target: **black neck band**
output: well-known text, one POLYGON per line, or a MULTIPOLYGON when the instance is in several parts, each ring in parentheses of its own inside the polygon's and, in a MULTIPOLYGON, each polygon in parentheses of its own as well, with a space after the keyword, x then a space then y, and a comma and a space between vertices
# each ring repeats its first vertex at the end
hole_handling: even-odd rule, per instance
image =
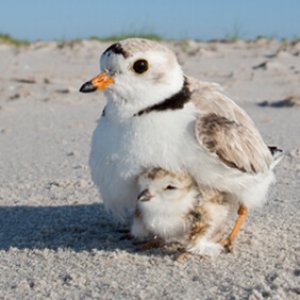
POLYGON ((191 92, 188 87, 188 83, 186 78, 185 77, 182 89, 171 97, 164 100, 163 101, 153 105, 141 110, 133 115, 136 116, 140 116, 144 114, 151 113, 149 112, 156 111, 173 110, 182 109, 186 103, 190 100, 191 94, 191 92))

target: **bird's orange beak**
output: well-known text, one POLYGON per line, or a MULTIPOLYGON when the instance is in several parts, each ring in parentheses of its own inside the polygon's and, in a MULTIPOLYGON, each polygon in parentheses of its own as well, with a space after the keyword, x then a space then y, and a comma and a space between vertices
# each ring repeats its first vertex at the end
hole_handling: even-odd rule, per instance
POLYGON ((93 92, 97 90, 102 90, 106 88, 108 86, 114 83, 114 82, 113 78, 109 75, 107 73, 103 72, 104 73, 101 73, 95 77, 83 84, 80 89, 80 92, 86 93, 93 92))

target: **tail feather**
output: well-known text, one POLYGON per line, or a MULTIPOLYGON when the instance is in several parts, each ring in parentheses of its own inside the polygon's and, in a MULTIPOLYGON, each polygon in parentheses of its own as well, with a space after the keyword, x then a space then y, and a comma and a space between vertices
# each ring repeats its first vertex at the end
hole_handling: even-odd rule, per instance
POLYGON ((284 151, 275 146, 268 146, 269 149, 273 157, 273 161, 271 165, 271 169, 275 168, 275 167, 281 160, 284 156, 284 151))

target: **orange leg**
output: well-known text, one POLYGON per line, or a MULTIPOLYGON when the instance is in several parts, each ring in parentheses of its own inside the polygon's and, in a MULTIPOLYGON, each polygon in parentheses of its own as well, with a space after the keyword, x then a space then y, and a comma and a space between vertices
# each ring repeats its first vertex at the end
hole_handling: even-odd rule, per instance
POLYGON ((238 210, 238 217, 230 234, 228 238, 219 242, 226 247, 230 247, 233 241, 236 237, 240 229, 240 228, 245 221, 248 214, 248 209, 244 206, 241 204, 238 210))

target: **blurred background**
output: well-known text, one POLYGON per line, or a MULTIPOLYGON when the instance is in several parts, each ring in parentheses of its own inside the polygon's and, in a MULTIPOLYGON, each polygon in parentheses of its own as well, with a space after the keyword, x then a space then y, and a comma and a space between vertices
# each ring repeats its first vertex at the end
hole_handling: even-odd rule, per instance
POLYGON ((199 40, 222 39, 254 39, 262 36, 278 39, 298 39, 300 24, 300 0, 254 0, 250 1, 236 0, 222 0, 204 1, 190 0, 186 1, 174 0, 157 0, 147 1, 129 0, 125 1, 119 0, 108 1, 98 0, 46 0, 42 1, 36 0, 21 1, 17 0, 1 0, 0 19, 0 33, 10 35, 18 39, 31 41, 40 40, 58 40, 81 39, 96 37, 102 39, 128 35, 139 35, 152 36, 157 38, 178 39, 195 39, 199 40))

